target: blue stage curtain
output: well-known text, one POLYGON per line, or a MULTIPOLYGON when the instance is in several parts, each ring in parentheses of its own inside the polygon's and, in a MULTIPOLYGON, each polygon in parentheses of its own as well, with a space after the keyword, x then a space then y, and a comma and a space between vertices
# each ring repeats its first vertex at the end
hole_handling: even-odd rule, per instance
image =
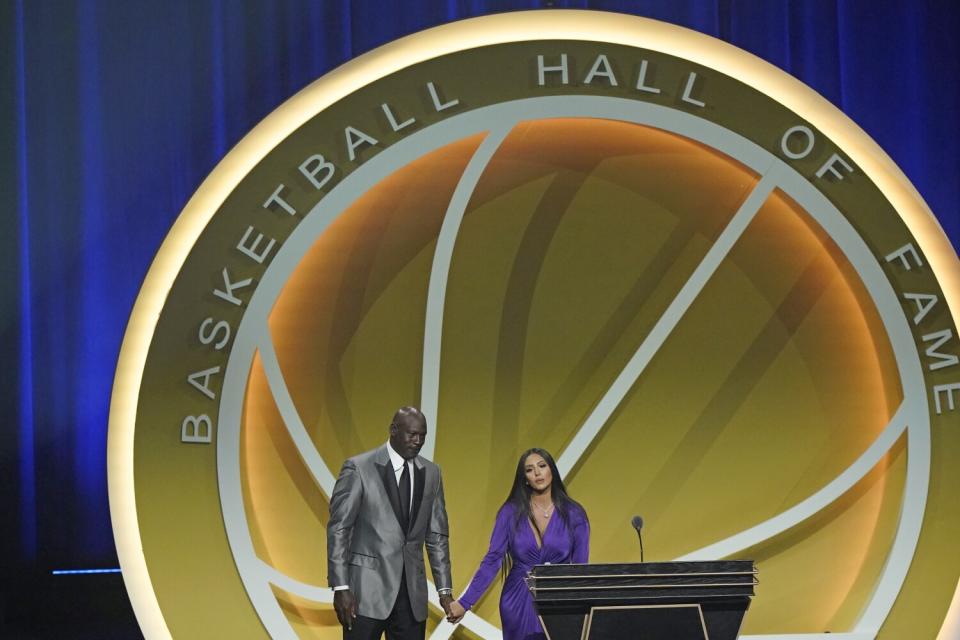
POLYGON ((52 1, 7 0, 0 9, 3 133, 0 143, 4 223, 2 267, 3 412, 9 426, 2 450, 5 504, 10 504, 5 551, 34 567, 109 566, 115 562, 107 502, 105 444, 112 376, 128 314, 154 253, 187 199, 226 151, 267 114, 301 88, 343 62, 398 37, 454 20, 508 10, 575 7, 624 12, 671 22, 721 38, 788 71, 832 101, 877 140, 920 190, 955 244, 960 247, 960 206, 958 154, 960 8, 949 2, 716 1, 664 0, 606 2, 330 0, 52 1))

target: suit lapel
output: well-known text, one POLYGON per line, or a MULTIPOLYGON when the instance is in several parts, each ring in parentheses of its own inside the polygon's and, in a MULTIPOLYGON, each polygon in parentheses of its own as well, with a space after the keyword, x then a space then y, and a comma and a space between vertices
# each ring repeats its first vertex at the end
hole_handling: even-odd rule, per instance
POLYGON ((387 495, 396 518, 403 531, 404 525, 400 508, 400 501, 399 492, 394 471, 388 459, 386 463, 377 462, 376 464, 387 495))
POLYGON ((424 493, 426 470, 418 460, 414 465, 415 470, 414 477, 413 499, 410 517, 410 529, 416 522, 422 502, 424 493))

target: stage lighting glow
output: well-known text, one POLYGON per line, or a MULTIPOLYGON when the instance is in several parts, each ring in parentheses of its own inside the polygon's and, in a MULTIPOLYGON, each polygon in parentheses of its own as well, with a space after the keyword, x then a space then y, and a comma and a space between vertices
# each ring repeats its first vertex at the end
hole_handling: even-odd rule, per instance
POLYGON ((56 570, 51 571, 51 575, 80 575, 103 574, 114 574, 121 573, 121 568, 107 568, 105 569, 78 569, 56 570))
MULTIPOLYGON (((154 591, 140 540, 134 478, 134 434, 140 386, 150 344, 164 303, 178 273, 195 242, 229 194, 271 149, 320 111, 371 82, 422 61, 460 51, 501 43, 550 39, 606 42, 646 48, 682 58, 739 79, 790 109, 841 146, 898 211, 939 277, 952 316, 960 317, 960 269, 956 253, 917 191, 883 150, 847 117, 814 91, 777 68, 733 46, 688 29, 648 19, 595 11, 541 10, 481 17, 438 27, 389 43, 336 69, 299 92, 260 123, 227 154, 186 205, 159 250, 133 308, 121 350, 111 400, 108 443, 109 498, 115 538, 125 582, 143 634, 149 638, 171 638, 154 591)), ((944 628, 956 623, 960 607, 953 606, 944 628)), ((89 572, 118 572, 113 569, 89 572)), ((55 575, 68 575, 69 569, 55 575)))

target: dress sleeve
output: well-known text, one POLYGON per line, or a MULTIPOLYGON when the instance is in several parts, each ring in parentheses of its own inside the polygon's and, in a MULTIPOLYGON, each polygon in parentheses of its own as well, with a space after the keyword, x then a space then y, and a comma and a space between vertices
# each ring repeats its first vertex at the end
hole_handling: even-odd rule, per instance
POLYGON ((469 610, 486 591, 502 566, 502 562, 509 545, 510 522, 512 510, 506 505, 498 511, 493 530, 488 551, 482 560, 467 589, 459 598, 459 602, 464 608, 469 610))
POLYGON ((574 519, 573 539, 574 545, 572 557, 572 563, 577 564, 581 564, 589 562, 589 539, 590 531, 589 522, 585 512, 579 511, 574 519))

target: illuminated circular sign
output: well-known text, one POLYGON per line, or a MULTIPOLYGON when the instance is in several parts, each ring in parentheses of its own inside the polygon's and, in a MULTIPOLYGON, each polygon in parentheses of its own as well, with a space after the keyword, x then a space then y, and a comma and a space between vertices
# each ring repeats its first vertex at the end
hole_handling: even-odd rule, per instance
MULTIPOLYGON (((630 516, 641 511, 649 522, 648 555, 655 560, 748 557, 757 560, 762 580, 743 629, 747 635, 849 633, 856 637, 933 637, 945 622, 960 570, 953 544, 958 513, 957 350, 958 258, 906 179, 858 128, 809 89, 767 64, 712 38, 650 20, 594 12, 540 11, 474 19, 416 34, 356 59, 297 94, 248 135, 197 191, 161 248, 134 309, 117 372, 110 424, 110 492, 119 554, 135 610, 147 637, 340 637, 325 573, 326 502, 343 459, 385 442, 388 419, 398 405, 421 405, 431 428, 423 453, 444 467, 456 588, 465 587, 484 552, 494 513, 508 490, 517 452, 533 445, 553 450, 572 493, 587 507, 592 523, 592 562, 635 561, 630 516)), ((498 637, 497 593, 489 593, 455 630, 432 608, 428 634, 498 637)))

